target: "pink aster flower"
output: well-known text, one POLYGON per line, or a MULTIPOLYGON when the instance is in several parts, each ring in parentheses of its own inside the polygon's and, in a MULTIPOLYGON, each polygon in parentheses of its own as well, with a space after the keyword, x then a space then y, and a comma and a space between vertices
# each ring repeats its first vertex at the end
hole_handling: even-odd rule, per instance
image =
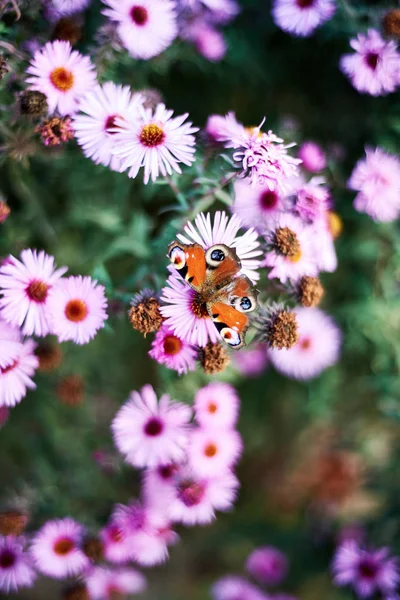
POLYGON ((303 168, 312 173, 317 173, 321 171, 326 168, 327 164, 326 156, 320 145, 312 141, 306 141, 301 145, 299 149, 298 156, 301 159, 303 168))
POLYGON ((43 574, 54 578, 61 579, 78 575, 88 567, 90 562, 81 549, 81 545, 84 532, 83 526, 70 518, 66 518, 46 522, 47 523, 34 535, 30 549, 37 568, 43 574))
POLYGON ((18 357, 21 351, 21 341, 22 337, 19 329, 10 325, 1 319, 1 312, 0 315, 0 369, 11 365, 18 357))
POLYGON ((191 409, 186 405, 171 401, 168 395, 162 395, 159 401, 151 385, 145 385, 138 394, 135 390, 127 401, 118 412, 112 424, 112 429, 116 446, 121 453, 125 455, 127 462, 137 467, 151 467, 171 461, 181 462, 185 457, 185 452, 188 442, 189 423, 192 415, 191 409))
POLYGON ((50 0, 55 10, 61 15, 69 15, 75 13, 80 12, 86 9, 89 5, 91 0, 50 0))
POLYGON ((207 249, 216 244, 223 244, 235 250, 241 263, 241 268, 240 273, 246 276, 254 283, 259 280, 260 276, 257 270, 260 266, 260 259, 258 258, 262 253, 258 239, 258 234, 253 228, 247 229, 243 235, 237 234, 243 225, 241 219, 236 215, 230 217, 224 212, 217 211, 214 216, 213 221, 210 213, 199 213, 196 217, 194 223, 189 222, 185 225, 184 230, 185 235, 181 234, 176 235, 178 239, 185 244, 191 244, 196 243, 207 249))
POLYGON ((173 487, 175 479, 182 466, 172 463, 161 465, 152 469, 148 469, 144 472, 142 492, 147 505, 161 512, 165 512, 165 507, 173 495, 173 487))
POLYGON ((304 221, 309 222, 314 222, 315 220, 323 218, 331 207, 331 201, 329 192, 325 185, 325 180, 321 177, 314 177, 307 183, 302 186, 297 190, 295 204, 295 210, 304 221))
POLYGON ((129 114, 133 116, 137 114, 138 106, 143 104, 143 97, 139 93, 132 95, 129 87, 114 84, 110 81, 101 86, 97 86, 83 97, 80 104, 80 113, 74 116, 74 124, 75 136, 85 155, 90 158, 97 164, 108 166, 113 170, 119 171, 120 165, 120 160, 112 154, 112 150, 115 135, 116 119, 126 119, 129 114))
POLYGON ((40 362, 34 352, 36 345, 32 340, 27 340, 20 344, 19 352, 13 362, 6 366, 0 368, 0 406, 12 407, 19 403, 26 394, 28 389, 35 389, 36 386, 31 378, 34 374, 40 362))
POLYGON ((6 594, 18 591, 21 588, 31 588, 36 578, 36 573, 33 568, 31 558, 28 553, 24 553, 25 539, 11 536, 5 537, 0 537, 0 590, 6 594))
POLYGON ((264 119, 259 127, 246 128, 237 121, 234 113, 229 113, 225 116, 227 133, 222 133, 218 141, 224 142, 225 147, 234 149, 233 160, 241 171, 241 177, 248 177, 253 185, 266 185, 272 190, 276 190, 284 195, 288 190, 288 182, 298 174, 298 166, 302 160, 290 156, 287 151, 295 144, 284 144, 282 139, 275 135, 271 130, 266 133, 261 131, 264 119))
POLYGON ((231 509, 236 498, 239 482, 233 473, 229 471, 224 472, 213 478, 195 476, 189 468, 184 468, 179 471, 175 478, 166 510, 169 517, 172 521, 182 523, 189 526, 210 523, 215 517, 215 510, 224 511, 231 509))
POLYGON ((278 278, 283 284, 289 280, 296 281, 304 275, 316 276, 317 270, 313 248, 313 242, 311 228, 303 224, 301 220, 293 215, 286 213, 279 216, 268 228, 266 237, 269 248, 265 256, 264 265, 272 268, 268 276, 270 278, 278 278))
POLYGON ((332 567, 334 578, 334 583, 339 586, 352 585, 358 595, 362 598, 368 598, 378 593, 386 598, 390 597, 393 598, 397 597, 395 593, 400 581, 397 560, 389 556, 389 552, 387 548, 372 551, 361 548, 355 541, 346 541, 337 550, 333 562, 332 567))
POLYGON ((118 34, 123 45, 134 58, 141 59, 148 59, 158 55, 171 45, 178 32, 177 25, 177 18, 174 0, 102 0, 109 7, 102 12, 113 21, 118 23, 118 34))
POLYGON ((95 567, 89 571, 85 577, 85 581, 89 595, 92 600, 112 600, 116 597, 124 597, 127 595, 141 593, 147 588, 146 578, 139 572, 131 568, 112 569, 105 567, 95 567))
POLYGON ((246 179, 240 179, 234 182, 234 202, 230 210, 239 216, 245 226, 253 227, 260 231, 273 219, 285 209, 285 198, 281 195, 277 189, 270 189, 270 185, 254 186, 246 179))
POLYGON ((237 121, 233 113, 230 113, 231 119, 221 115, 215 114, 209 116, 205 128, 205 132, 210 141, 222 143, 221 140, 226 140, 243 132, 243 125, 237 121))
POLYGON ((212 62, 218 62, 222 60, 226 54, 227 46, 224 38, 221 32, 214 28, 204 23, 197 27, 195 25, 193 33, 191 37, 197 50, 203 57, 212 62))
POLYGON ((350 42, 351 47, 356 51, 353 54, 345 55, 341 58, 340 65, 341 69, 351 80, 352 84, 360 93, 366 93, 376 96, 382 96, 395 91, 399 83, 400 61, 400 56, 394 41, 385 41, 378 31, 371 29, 365 34, 360 34, 350 42))
POLYGON ((330 317, 317 308, 297 308, 296 312, 299 329, 299 340, 291 349, 268 349, 268 353, 272 363, 277 370, 283 374, 294 379, 305 380, 318 376, 322 371, 336 363, 339 358, 341 342, 341 334, 340 330, 330 317))
POLYGON ((108 561, 112 563, 122 564, 128 562, 130 559, 130 541, 121 527, 111 520, 109 524, 100 531, 100 537, 104 550, 104 558, 108 561))
POLYGON ((387 153, 379 147, 375 149, 366 148, 366 158, 359 160, 355 167, 347 184, 349 188, 358 192, 353 205, 357 211, 366 213, 374 220, 380 222, 392 221, 398 217, 400 212, 400 162, 397 156, 387 153))
POLYGON ((267 600, 270 598, 264 594, 255 586, 242 577, 228 575, 217 581, 211 588, 211 595, 214 600, 236 600, 240 599, 251 600, 267 600))
POLYGON ((330 19, 331 19, 336 9, 336 4, 335 0, 274 0, 272 15, 276 25, 285 31, 293 35, 303 37, 309 36, 315 29, 330 19))
POLYGON ((284 581, 288 571, 288 561, 285 555, 277 549, 271 546, 257 548, 250 554, 246 562, 246 569, 259 583, 266 585, 278 585, 284 581))
POLYGON ((240 352, 235 353, 232 357, 234 366, 239 372, 242 375, 249 378, 256 377, 263 373, 266 369, 269 361, 267 355, 265 345, 260 344, 246 348, 242 348, 240 352))
POLYGON ((62 115, 71 115, 78 110, 79 101, 85 93, 95 85, 96 79, 94 68, 89 58, 72 49, 68 41, 58 41, 48 42, 40 51, 36 51, 27 72, 30 76, 27 81, 31 89, 39 91, 46 95, 50 114, 57 110, 62 115))
POLYGON ((41 251, 39 253, 35 250, 28 249, 21 252, 21 261, 10 255, 7 260, 0 268, 0 292, 2 296, 0 303, 1 317, 13 326, 21 328, 24 335, 31 335, 44 336, 50 333, 50 324, 48 318, 48 296, 50 291, 59 281, 62 275, 66 272, 66 268, 55 269, 54 258, 41 251))
POLYGON ((188 450, 188 459, 194 473, 200 476, 216 477, 234 466, 240 458, 243 448, 242 439, 236 430, 222 429, 199 428, 191 432, 190 439, 190 444, 188 450))
POLYGON ((180 375, 195 369, 198 350, 174 334, 172 330, 163 325, 156 335, 152 343, 152 348, 148 354, 159 363, 164 364, 170 369, 176 370, 180 375))
POLYGON ((50 291, 48 305, 49 315, 52 325, 52 334, 57 335, 60 342, 70 340, 80 345, 88 343, 103 326, 107 316, 106 310, 107 304, 103 287, 89 277, 71 276, 63 280, 50 291))
POLYGON ((130 178, 135 178, 142 167, 144 168, 144 183, 147 184, 150 178, 153 182, 161 175, 171 175, 173 171, 181 173, 179 162, 189 166, 194 162, 195 144, 195 138, 193 134, 199 130, 190 122, 184 123, 188 115, 187 113, 178 117, 172 118, 173 110, 167 110, 164 104, 158 104, 154 112, 149 108, 138 107, 138 117, 125 121, 121 119, 116 119, 113 153, 121 160, 121 172, 129 169, 128 174, 130 178))
POLYGON ((235 427, 238 417, 240 402, 238 395, 235 389, 229 384, 221 382, 213 382, 197 390, 195 395, 194 404, 195 413, 197 422, 204 428, 212 428, 221 430, 235 427))
POLYGON ((326 214, 315 221, 312 226, 312 237, 314 250, 315 264, 319 272, 333 272, 337 269, 338 262, 333 239, 329 223, 327 214, 326 214))

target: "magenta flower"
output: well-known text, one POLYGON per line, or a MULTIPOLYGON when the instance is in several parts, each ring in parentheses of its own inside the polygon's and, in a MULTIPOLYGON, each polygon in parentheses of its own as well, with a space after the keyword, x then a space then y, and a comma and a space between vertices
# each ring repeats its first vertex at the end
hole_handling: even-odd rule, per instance
POLYGON ((293 35, 303 37, 309 36, 315 29, 330 19, 334 15, 336 8, 336 4, 335 0, 274 0, 272 15, 276 25, 285 31, 293 35))
POLYGON ((120 169, 120 160, 112 154, 112 148, 114 143, 116 120, 121 119, 126 120, 129 115, 135 116, 138 110, 138 106, 143 104, 143 96, 138 93, 132 95, 129 87, 117 85, 109 81, 102 86, 97 86, 86 94, 81 101, 79 107, 80 113, 74 116, 73 125, 78 143, 82 148, 85 155, 90 158, 97 164, 101 164, 117 171, 120 169))
POLYGON ((196 26, 195 22, 193 29, 192 39, 198 52, 205 58, 211 62, 218 62, 222 60, 226 54, 227 46, 224 38, 221 32, 205 23, 196 26))
POLYGON ((129 561, 130 541, 121 527, 111 520, 109 524, 100 531, 100 537, 104 550, 104 556, 106 560, 112 563, 122 564, 129 561))
POLYGON ((237 214, 245 226, 252 227, 260 231, 270 222, 286 208, 285 198, 281 195, 277 189, 270 189, 270 185, 254 186, 246 179, 237 179, 234 184, 234 202, 231 208, 232 212, 237 214))
POLYGON ((135 391, 131 394, 130 398, 118 412, 112 423, 112 429, 116 446, 130 464, 137 467, 152 467, 172 461, 181 462, 185 457, 185 452, 188 442, 188 436, 192 411, 188 406, 170 400, 169 396, 164 394, 159 401, 151 385, 145 385, 139 393, 135 391))
POLYGON ((49 521, 35 534, 30 549, 37 568, 43 574, 54 578, 61 579, 81 574, 89 565, 89 560, 81 549, 84 531, 83 526, 70 518, 49 521))
POLYGON ((57 285, 62 275, 66 272, 67 268, 55 269, 54 258, 41 251, 39 253, 35 250, 28 249, 21 252, 21 261, 10 255, 7 260, 0 268, 0 292, 2 296, 0 303, 1 317, 15 327, 22 328, 22 332, 26 335, 46 336, 51 330, 48 314, 48 307, 49 293, 53 287, 57 285))
POLYGON ((164 325, 163 325, 156 335, 152 343, 152 348, 148 354, 160 364, 164 364, 170 369, 177 371, 179 375, 195 370, 198 350, 176 335, 173 331, 164 325))
POLYGON ((371 551, 362 548, 354 541, 347 541, 338 547, 332 563, 333 579, 335 584, 339 586, 352 585, 358 596, 362 598, 368 598, 377 593, 381 594, 386 598, 393 598, 397 597, 395 592, 400 580, 398 569, 397 560, 389 557, 389 552, 387 548, 371 551))
POLYGON ((257 548, 250 554, 246 562, 246 569, 259 583, 266 585, 277 585, 281 584, 287 575, 288 567, 288 561, 285 555, 277 549, 271 546, 257 548))
POLYGON ((21 342, 22 338, 20 330, 1 320, 1 311, 0 313, 0 369, 10 366, 18 357, 21 351, 21 342))
POLYGON ((299 341, 289 349, 268 349, 268 354, 273 365, 279 372, 291 378, 302 380, 307 380, 317 376, 325 369, 335 364, 339 358, 341 342, 341 334, 340 330, 330 317, 317 308, 297 308, 296 312, 299 330, 299 341))
POLYGON ((240 576, 229 575, 220 579, 212 586, 211 593, 213 600, 268 600, 270 597, 262 593, 258 588, 240 576))
POLYGON ((107 7, 102 13, 118 24, 117 31, 123 45, 134 58, 141 59, 149 59, 163 52, 174 40, 178 32, 177 23, 176 6, 174 0, 103 0, 107 7))
POLYGON ((272 267, 267 278, 278 278, 283 284, 289 280, 296 281, 304 275, 316 276, 317 272, 316 261, 313 245, 313 239, 310 226, 306 226, 298 217, 288 213, 283 213, 267 228, 266 237, 268 248, 264 261, 265 266, 272 267))
POLYGON ((366 148, 366 158, 359 160, 355 167, 347 184, 349 188, 358 192, 353 205, 357 211, 366 213, 374 220, 380 222, 394 221, 400 215, 400 162, 397 156, 387 153, 379 147, 375 149, 366 148))
POLYGON ((150 177, 153 182, 161 175, 171 175, 173 171, 181 173, 180 163, 190 166, 194 162, 195 144, 195 138, 193 134, 199 130, 190 122, 184 123, 189 114, 186 114, 172 118, 173 110, 167 110, 164 104, 158 104, 154 112, 150 109, 138 107, 138 114, 129 115, 127 121, 119 117, 115 121, 113 154, 121 160, 121 171, 127 171, 130 178, 135 178, 142 167, 144 168, 144 183, 148 184, 150 177))
POLYGON ((21 588, 31 588, 37 576, 32 564, 31 558, 28 553, 24 552, 25 539, 11 536, 5 537, 0 537, 0 590, 6 594, 18 591, 21 588))
POLYGON ((13 362, 7 366, 0 368, 0 406, 12 407, 19 403, 26 394, 28 389, 35 389, 36 387, 32 378, 40 362, 34 352, 36 345, 33 341, 29 339, 20 344, 19 352, 13 362))
POLYGON ((371 29, 365 34, 360 34, 350 42, 351 47, 356 51, 353 54, 345 55, 341 58, 340 65, 341 69, 349 78, 354 86, 359 92, 370 94, 374 96, 382 96, 395 91, 399 83, 400 61, 400 56, 394 41, 385 41, 378 31, 371 29))
POLYGON ((195 395, 194 404, 195 413, 197 422, 204 428, 212 428, 221 430, 234 428, 238 418, 240 402, 238 395, 235 389, 229 384, 221 382, 212 382, 198 390, 195 395))
POLYGON ((127 568, 111 569, 107 567, 95 567, 89 571, 84 580, 91 600, 112 600, 116 597, 124 597, 127 595, 143 593, 147 586, 146 578, 139 572, 131 568, 127 568))
POLYGON ((50 291, 48 305, 49 317, 51 321, 52 333, 58 336, 59 342, 71 340, 80 345, 88 343, 96 334, 98 330, 104 327, 104 322, 108 317, 106 312, 107 302, 103 287, 89 277, 71 276, 63 280, 50 291))
POLYGON ((212 477, 216 477, 232 468, 238 461, 242 453, 243 447, 242 439, 237 431, 228 429, 220 429, 200 428, 191 432, 188 453, 188 461, 194 473, 199 476, 212 477))
POLYGON ((26 72, 31 76, 27 79, 30 89, 39 91, 46 95, 49 108, 49 113, 53 113, 57 109, 62 116, 71 115, 78 110, 79 101, 85 93, 95 85, 96 79, 94 68, 89 58, 72 49, 69 42, 56 40, 48 43, 39 51, 35 52, 30 66, 26 72))
POLYGON ((321 171, 326 168, 327 164, 326 156, 320 145, 312 141, 306 141, 301 145, 299 149, 298 156, 302 161, 302 167, 306 170, 312 173, 317 173, 321 171))

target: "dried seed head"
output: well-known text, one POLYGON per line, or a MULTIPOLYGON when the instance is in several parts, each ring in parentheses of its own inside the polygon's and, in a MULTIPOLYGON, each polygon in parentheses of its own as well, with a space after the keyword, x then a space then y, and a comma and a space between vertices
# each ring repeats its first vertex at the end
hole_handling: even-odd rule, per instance
POLYGON ((0 513, 0 534, 3 536, 13 535, 14 536, 20 536, 24 532, 27 525, 29 519, 27 515, 19 511, 11 510, 0 513))
POLYGON ((57 395, 62 403, 72 407, 80 405, 83 401, 84 397, 84 383, 79 375, 72 375, 63 378, 59 383, 57 387, 57 395))
POLYGON ((214 343, 209 342, 206 347, 201 349, 200 354, 200 363, 206 374, 210 375, 219 373, 224 371, 230 362, 230 358, 226 349, 221 343, 214 343))
POLYGON ((0 224, 2 224, 8 217, 10 213, 11 212, 9 207, 5 201, 1 200, 0 201, 0 224))
POLYGON ((315 307, 319 305, 324 295, 324 289, 318 277, 303 276, 300 282, 299 287, 298 294, 299 300, 302 306, 307 307, 315 307))
POLYGON ((60 365, 62 361, 62 354, 60 346, 46 342, 39 345, 34 351, 39 360, 39 370, 45 372, 51 372, 57 369, 60 365))
POLYGON ((4 76, 8 71, 9 70, 8 67, 6 59, 2 56, 0 54, 0 81, 2 80, 4 76))
POLYGON ((52 36, 52 41, 55 40, 67 41, 73 46, 81 39, 82 35, 82 28, 78 22, 74 19, 69 17, 62 17, 56 24, 52 36))
POLYGON ((383 20, 383 27, 387 35, 395 37, 400 39, 400 9, 392 9, 385 14, 383 20))
POLYGON ((142 333, 145 337, 149 333, 158 331, 162 324, 163 319, 159 309, 160 306, 159 301, 155 293, 151 290, 146 289, 132 297, 131 308, 128 313, 130 323, 134 329, 142 333))
POLYGON ((301 249, 297 234, 287 227, 280 227, 275 231, 274 238, 274 245, 279 253, 284 256, 293 259, 297 257, 300 253, 301 249))
POLYGON ((104 546, 100 539, 96 537, 92 536, 85 539, 83 545, 83 550, 86 556, 95 563, 99 562, 103 560, 104 554, 104 546))
POLYGON ((72 121, 70 117, 66 117, 62 118, 58 117, 54 117, 45 121, 34 130, 41 135, 44 145, 49 146, 57 146, 74 138, 74 132, 72 126, 72 121))
POLYGON ((22 114, 27 115, 33 118, 39 118, 45 116, 48 112, 48 104, 46 96, 42 93, 38 91, 26 90, 20 96, 20 110, 22 114))
POLYGON ((295 345, 299 338, 297 318, 295 313, 285 308, 283 304, 274 304, 270 306, 260 307, 259 315, 254 322, 254 324, 258 330, 260 341, 267 344, 271 348, 283 349, 284 348, 288 349, 295 345))
POLYGON ((63 600, 90 600, 90 596, 85 584, 81 583, 77 583, 77 584, 67 589, 63 593, 63 600))

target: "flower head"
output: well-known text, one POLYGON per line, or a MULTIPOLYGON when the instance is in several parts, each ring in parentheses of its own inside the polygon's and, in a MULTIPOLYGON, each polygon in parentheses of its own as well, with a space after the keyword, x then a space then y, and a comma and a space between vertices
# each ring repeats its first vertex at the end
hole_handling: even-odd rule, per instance
POLYGON ((396 597, 395 592, 400 580, 397 563, 396 559, 390 558, 388 549, 384 548, 372 551, 361 548, 355 540, 345 542, 338 547, 333 562, 332 567, 334 578, 334 583, 339 586, 348 585, 352 585, 358 595, 362 598, 368 598, 378 593, 385 597, 396 597))
POLYGON ((0 536, 0 590, 8 595, 11 592, 16 592, 20 588, 32 587, 36 577, 36 573, 33 567, 31 559, 28 553, 24 552, 25 540, 22 538, 11 536, 4 537, 0 536))
POLYGON ((98 85, 86 94, 81 101, 78 114, 74 116, 73 125, 78 143, 82 148, 85 155, 90 158, 97 164, 108 166, 113 170, 119 171, 121 161, 111 153, 114 142, 116 123, 117 119, 126 120, 129 114, 134 118, 144 99, 140 93, 132 95, 129 87, 117 85, 109 81, 102 86, 98 85))
POLYGON ((107 305, 103 287, 89 277, 72 276, 62 280, 50 293, 48 306, 52 327, 52 333, 58 336, 59 341, 71 340, 78 344, 85 344, 93 338, 98 330, 102 328, 107 317, 106 309, 107 305))
POLYGON ((61 15, 68 15, 83 11, 87 8, 91 0, 51 0, 52 4, 57 12, 61 15))
POLYGON ((29 335, 46 336, 51 330, 48 315, 49 292, 56 286, 67 269, 65 268, 55 269, 54 258, 41 251, 39 253, 35 250, 28 249, 21 252, 21 261, 11 256, 0 268, 0 293, 2 297, 0 301, 1 316, 5 321, 17 327, 21 327, 24 334, 29 335))
POLYGON ((172 330, 163 325, 160 330, 157 332, 152 344, 152 348, 148 354, 159 363, 164 364, 169 368, 177 371, 179 375, 195 370, 196 360, 198 352, 194 347, 176 335, 172 330))
POLYGON ((366 158, 359 160, 355 167, 347 184, 349 188, 358 192, 353 205, 357 211, 366 213, 374 220, 380 222, 392 221, 400 215, 400 162, 397 156, 387 153, 379 147, 375 149, 366 148, 366 158))
POLYGON ((127 536, 123 530, 118 524, 111 520, 109 524, 100 531, 100 536, 104 549, 104 556, 106 560, 112 563, 122 564, 129 561, 130 542, 127 536))
POLYGON ((350 42, 351 47, 355 50, 356 53, 345 55, 341 58, 340 65, 341 69, 351 80, 353 85, 359 92, 370 94, 374 96, 381 96, 395 91, 399 83, 400 56, 394 41, 385 41, 378 31, 371 29, 365 34, 360 34, 350 42))
POLYGON ((267 546, 258 548, 251 553, 246 562, 246 569, 256 580, 265 585, 279 585, 285 579, 288 569, 288 561, 285 555, 277 549, 271 546, 267 546))
POLYGON ((36 345, 33 341, 28 339, 20 344, 18 353, 13 361, 6 366, 0 368, 0 406, 12 407, 19 403, 26 394, 28 389, 35 389, 36 386, 31 378, 34 374, 38 366, 39 361, 34 352, 36 345))
POLYGON ((276 25, 285 31, 293 35, 303 37, 309 36, 315 29, 330 19, 335 12, 336 6, 335 0, 274 0, 272 15, 276 25))
POLYGON ((129 177, 135 178, 142 166, 144 170, 144 181, 146 185, 150 178, 153 182, 159 177, 160 173, 164 176, 171 175, 173 171, 181 173, 179 162, 189 166, 194 162, 195 144, 195 138, 193 134, 199 130, 190 122, 184 123, 188 114, 172 118, 173 110, 167 110, 164 104, 158 104, 154 112, 149 108, 138 107, 138 117, 125 121, 120 118, 116 118, 113 150, 112 151, 121 161, 121 171, 128 170, 129 177))
POLYGON ((112 424, 112 428, 115 442, 120 452, 125 455, 127 462, 137 467, 151 467, 173 461, 182 461, 185 457, 185 451, 188 441, 188 432, 191 415, 191 409, 186 405, 172 401, 165 393, 158 402, 154 389, 149 385, 145 385, 140 392, 133 391, 129 400, 118 412, 112 424))
POLYGON ((61 115, 71 115, 77 111, 80 99, 85 93, 95 85, 96 75, 90 59, 73 50, 69 42, 57 41, 46 43, 43 48, 35 53, 30 66, 27 71, 30 76, 27 81, 31 89, 39 91, 46 95, 50 114, 57 109, 61 115))
POLYGON ((304 275, 317 275, 317 270, 313 248, 313 240, 310 228, 305 225, 299 218, 288 213, 284 213, 268 226, 266 237, 269 248, 265 256, 264 264, 272 269, 267 277, 271 278, 278 278, 283 284, 290 280, 295 281, 304 275))
POLYGON ((59 579, 78 575, 84 571, 89 565, 89 560, 82 551, 81 547, 84 531, 82 526, 71 518, 66 518, 47 522, 35 535, 32 541, 31 548, 31 552, 37 568, 41 572, 47 576, 59 579))
POLYGON ((257 587, 250 583, 242 577, 229 575, 217 581, 213 586, 211 590, 211 593, 213 600, 235 600, 239 599, 252 600, 268 600, 269 597, 262 593, 257 587))
POLYGON ((295 204, 295 210, 305 222, 313 222, 318 219, 324 218, 331 205, 329 192, 325 186, 325 179, 315 177, 309 182, 303 185, 297 190, 295 204))
POLYGON ((232 386, 226 383, 218 382, 213 382, 201 388, 196 393, 194 403, 195 413, 197 422, 204 428, 212 428, 221 430, 233 428, 236 424, 238 417, 240 401, 236 391, 232 386))
POLYGON ((177 22, 177 17, 175 9, 175 1, 171 0, 103 0, 107 7, 102 13, 118 24, 118 34, 123 45, 134 58, 143 59, 149 59, 163 52, 173 41, 178 33, 177 22))
POLYGON ((289 349, 269 349, 268 353, 274 367, 283 374, 294 379, 306 380, 317 376, 325 369, 337 362, 340 353, 341 333, 339 329, 330 317, 317 308, 298 308, 296 311, 299 334, 298 342, 289 349))
POLYGON ((58 117, 53 117, 46 120, 35 129, 35 132, 39 133, 45 146, 58 146, 63 143, 65 143, 74 138, 74 133, 70 117, 66 117, 62 118, 58 117))
POLYGON ((156 292, 146 288, 135 294, 131 300, 131 307, 128 313, 130 323, 134 329, 140 332, 146 337, 147 334, 153 332, 158 331, 162 325, 163 319, 160 312, 160 304, 156 292))
POLYGON ((312 173, 317 173, 326 168, 327 164, 326 156, 320 145, 315 142, 311 141, 306 141, 300 146, 299 150, 298 155, 302 162, 301 166, 308 171, 312 173))
POLYGON ((239 459, 243 448, 243 444, 240 436, 237 431, 230 429, 213 429, 208 428, 199 428, 191 432, 190 439, 190 444, 188 450, 188 460, 195 474, 202 476, 216 477, 232 468, 239 459))
POLYGON ((89 595, 92 600, 113 600, 113 598, 125 597, 127 595, 135 594, 143 592, 147 586, 145 577, 137 571, 131 568, 111 569, 107 567, 96 567, 88 572, 85 577, 85 581, 89 595))
POLYGON ((1 320, 1 312, 0 315, 0 369, 4 368, 12 364, 18 357, 21 351, 21 343, 22 337, 19 329, 1 320))
POLYGON ((270 185, 254 186, 246 179, 240 179, 235 181, 234 186, 234 192, 235 196, 231 211, 238 215, 245 226, 253 227, 260 231, 273 219, 281 212, 285 210, 285 198, 275 189, 270 189, 270 185))

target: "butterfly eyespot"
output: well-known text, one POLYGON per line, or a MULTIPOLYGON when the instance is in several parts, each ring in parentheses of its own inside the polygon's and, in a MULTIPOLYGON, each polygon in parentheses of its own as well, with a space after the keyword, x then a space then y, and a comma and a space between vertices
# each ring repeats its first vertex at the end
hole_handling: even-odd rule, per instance
POLYGON ((241 308, 245 311, 249 310, 252 306, 252 302, 251 302, 250 298, 246 297, 242 297, 244 298, 241 298, 240 303, 241 308))
POLYGON ((179 270, 181 269, 185 266, 186 262, 186 252, 177 246, 176 246, 171 249, 169 256, 171 262, 174 266, 175 268, 179 270))
POLYGON ((238 297, 234 298, 232 304, 238 311, 243 312, 248 312, 253 311, 256 307, 256 300, 254 297, 244 296, 242 297, 238 297))
POLYGON ((229 346, 234 347, 238 346, 242 344, 242 340, 241 337, 238 332, 231 328, 226 327, 221 330, 220 334, 224 340, 229 346))
POLYGON ((211 246, 206 253, 206 261, 208 265, 212 267, 216 267, 224 261, 227 255, 226 250, 224 246, 211 246))

